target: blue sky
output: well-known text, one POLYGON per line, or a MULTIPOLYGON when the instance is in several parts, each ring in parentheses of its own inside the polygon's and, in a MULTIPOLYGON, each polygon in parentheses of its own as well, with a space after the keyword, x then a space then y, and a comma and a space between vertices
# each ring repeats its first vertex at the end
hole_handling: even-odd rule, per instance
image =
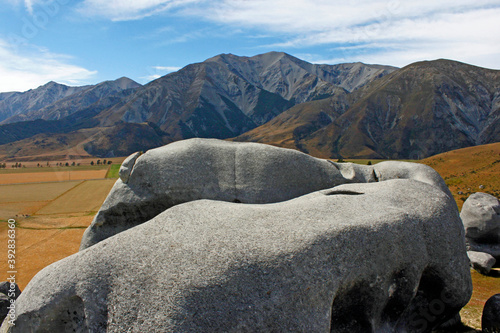
POLYGON ((143 84, 191 63, 199 62, 221 53, 250 56, 270 51, 283 51, 310 62, 331 64, 360 61, 401 67, 416 61, 443 58, 461 61, 488 68, 500 69, 500 0, 422 0, 418 1, 388 0, 358 0, 348 1, 326 0, 83 0, 0 0, 0 92, 29 90, 51 81, 72 85, 93 84, 126 76, 143 84))

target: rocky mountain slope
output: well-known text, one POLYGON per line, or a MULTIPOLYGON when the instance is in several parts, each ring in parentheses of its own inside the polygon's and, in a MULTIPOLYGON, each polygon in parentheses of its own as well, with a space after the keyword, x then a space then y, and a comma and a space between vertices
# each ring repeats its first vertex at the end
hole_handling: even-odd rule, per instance
POLYGON ((78 111, 88 107, 94 103, 106 97, 114 95, 126 90, 138 88, 140 84, 126 77, 123 77, 113 81, 106 81, 95 85, 79 87, 70 87, 52 82, 33 90, 28 91, 24 93, 14 93, 3 100, 0 100, 0 115, 6 115, 11 114, 11 117, 0 118, 2 124, 40 119, 51 120, 58 120, 78 111))
POLYGON ((240 57, 229 54, 222 54, 200 63, 189 65, 177 72, 167 75, 144 86, 126 100, 104 112, 98 117, 104 126, 109 126, 121 121, 139 123, 152 121, 175 140, 197 137, 229 138, 243 133, 265 123, 292 106, 300 103, 331 96, 339 87, 351 91, 373 80, 392 72, 395 68, 387 66, 365 65, 360 63, 336 65, 314 65, 280 52, 273 52, 251 57, 240 57))
POLYGON ((89 88, 88 86, 76 87, 72 87, 56 83, 52 81, 36 89, 32 89, 25 92, 12 92, 0 94, 0 120, 2 123, 7 119, 14 116, 37 111, 59 100, 89 88))
MULTIPOLYGON (((229 54, 222 54, 184 68, 141 86, 126 78, 71 90, 67 87, 51 83, 26 93, 0 93, 0 106, 9 104, 0 111, 1 115, 11 114, 3 123, 17 120, 31 120, 0 125, 0 160, 24 157, 27 146, 37 149, 36 143, 53 135, 69 135, 73 138, 84 138, 79 142, 75 139, 65 140, 83 149, 88 153, 100 156, 127 154, 169 142, 195 137, 215 138, 262 142, 297 149, 319 157, 382 158, 419 159, 453 149, 500 141, 500 71, 481 68, 449 60, 424 61, 401 68, 357 63, 333 65, 311 64, 284 53, 272 52, 251 57, 241 57, 229 54)), ((40 154, 49 154, 45 147, 39 146, 40 154)))
POLYGON ((302 104, 288 110, 268 123, 235 139, 239 141, 269 142, 281 146, 300 149, 317 156, 337 158, 342 157, 375 158, 403 158, 418 159, 453 149, 487 143, 500 141, 500 71, 486 69, 448 60, 438 60, 415 63, 394 72, 346 96, 335 96, 328 99, 302 104))
MULTIPOLYGON (((22 134, 16 132, 17 124, 0 125, 1 144, 9 144, 8 152, 0 146, 0 154, 12 158, 22 155, 26 143, 18 140, 38 141, 37 135, 61 134, 86 128, 101 128, 109 132, 111 128, 125 124, 144 124, 140 127, 159 134, 162 142, 198 137, 230 138, 243 133, 265 123, 289 108, 300 103, 332 96, 348 94, 368 83, 394 71, 394 67, 356 63, 335 65, 314 65, 280 52, 273 52, 251 57, 240 57, 225 53, 200 63, 189 65, 177 72, 169 74, 135 90, 127 89, 100 99, 103 93, 95 93, 104 83, 67 97, 33 111, 28 111, 9 120, 43 118, 49 122, 34 120, 22 122, 23 126, 30 129, 22 134)), ((87 137, 86 147, 101 154, 111 150, 109 140, 96 140, 87 137)), ((158 145, 158 137, 145 146, 158 145)), ((140 131, 131 132, 142 140, 140 131)), ((134 138, 119 138, 132 143, 134 138)), ((122 146, 121 152, 133 150, 122 146)))

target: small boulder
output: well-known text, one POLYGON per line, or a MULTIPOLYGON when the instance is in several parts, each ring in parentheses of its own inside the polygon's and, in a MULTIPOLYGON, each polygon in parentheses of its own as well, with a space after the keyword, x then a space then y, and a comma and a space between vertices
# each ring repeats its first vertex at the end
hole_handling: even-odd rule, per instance
POLYGON ((500 293, 489 298, 485 304, 483 311, 482 318, 482 331, 485 333, 496 333, 500 332, 500 293))
POLYGON ((20 289, 16 283, 10 283, 9 281, 0 282, 0 322, 2 322, 5 318, 9 312, 9 308, 13 300, 16 300, 21 293, 20 289))
POLYGON ((6 295, 4 293, 0 293, 0 322, 4 320, 7 315, 9 311, 8 307, 10 306, 10 298, 6 295))
POLYGON ((467 252, 471 265, 471 267, 482 274, 483 274, 487 275, 496 263, 496 259, 488 253, 483 252, 469 251, 467 252))
POLYGON ((485 252, 493 256, 496 260, 500 260, 500 201, 495 197, 486 193, 479 192, 471 195, 464 203, 460 216, 464 224, 467 246, 469 251, 485 252))
POLYGON ((2 293, 6 295, 9 295, 10 298, 17 299, 17 298, 21 293, 20 289, 16 283, 11 283, 8 281, 3 281, 5 282, 0 282, 0 293, 2 293))

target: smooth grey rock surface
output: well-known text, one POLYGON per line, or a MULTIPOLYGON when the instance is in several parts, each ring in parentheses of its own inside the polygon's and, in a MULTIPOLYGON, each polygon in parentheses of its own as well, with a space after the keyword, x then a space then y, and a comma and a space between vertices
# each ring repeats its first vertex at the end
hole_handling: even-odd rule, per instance
POLYGON ((472 251, 483 252, 491 254, 497 261, 500 260, 500 203, 497 198, 487 193, 478 192, 471 195, 464 203, 460 216, 463 222, 465 228, 468 250, 472 251))
POLYGON ((500 332, 500 293, 495 295, 494 295, 487 300, 483 309, 482 320, 482 331, 485 333, 496 333, 500 332))
POLYGON ((138 152, 125 160, 120 171, 120 177, 82 238, 81 250, 118 233, 147 221, 169 208, 178 204, 201 199, 210 199, 223 201, 260 204, 284 201, 309 193, 347 183, 359 183, 374 182, 400 178, 417 180, 434 185, 452 197, 443 180, 432 168, 420 164, 400 162, 383 162, 371 167, 349 163, 337 163, 312 157, 297 151, 263 144, 231 142, 213 139, 191 139, 175 142, 159 148, 150 150, 139 156, 138 152))
POLYGON ((141 154, 140 152, 136 152, 125 159, 121 165, 119 171, 119 177, 122 181, 123 183, 127 183, 131 172, 136 160, 141 154))
POLYGON ((491 270, 495 264, 496 263, 496 259, 491 255, 489 253, 472 251, 468 251, 467 254, 469 258, 471 265, 472 268, 483 274, 488 275, 491 270))
MULTIPOLYGON (((464 231, 455 202, 437 187, 417 181, 400 179, 364 184, 346 184, 283 202, 268 204, 243 204, 209 200, 200 200, 176 205, 147 222, 102 241, 91 247, 51 265, 36 275, 17 300, 17 325, 10 327, 4 322, 1 332, 60 332, 78 327, 78 332, 400 332, 426 332, 453 317, 468 301, 472 291, 469 263, 465 250, 464 231)), ((129 182, 134 180, 135 167, 129 182)))

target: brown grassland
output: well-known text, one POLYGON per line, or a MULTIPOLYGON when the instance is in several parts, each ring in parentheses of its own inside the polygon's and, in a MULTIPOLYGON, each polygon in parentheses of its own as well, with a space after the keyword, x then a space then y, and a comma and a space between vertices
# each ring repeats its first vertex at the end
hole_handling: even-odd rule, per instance
MULTIPOLYGON (((5 169, 0 171, 0 215, 0 244, 7 244, 7 220, 11 218, 16 219, 16 280, 22 290, 35 274, 45 267, 78 251, 80 241, 84 231, 88 226, 116 180, 104 178, 110 169, 116 169, 115 165, 97 166, 63 167, 59 168, 53 167, 38 168, 36 164, 31 167, 12 169, 5 169), (27 182, 21 184, 24 176, 27 182), (38 182, 32 182, 35 178, 38 182)), ((7 279, 7 251, 0 251, 0 282, 7 279)))
MULTIPOLYGON (((77 252, 83 232, 92 220, 114 183, 115 179, 105 179, 106 176, 117 177, 118 165, 124 158, 113 159, 114 165, 89 166, 90 161, 97 158, 81 160, 82 166, 57 168, 53 167, 38 168, 36 161, 26 162, 27 168, 0 170, 0 244, 7 244, 7 218, 16 218, 16 256, 17 282, 22 290, 36 273, 50 264, 77 252)), ((459 208, 470 194, 481 191, 500 197, 500 143, 462 149, 441 154, 416 162, 423 163, 432 167, 441 174, 452 192, 459 208)), ((494 294, 500 292, 500 269, 496 269, 489 277, 472 271, 474 290, 471 300, 461 312, 464 325, 462 332, 479 332, 481 324, 480 318, 483 306, 487 299, 494 294)), ((7 251, 0 251, 0 282, 7 279, 7 251)), ((369 160, 347 160, 345 161, 366 164, 369 160)), ((378 160, 370 160, 374 165, 378 160)))
POLYGON ((107 170, 103 169, 101 170, 97 170, 75 171, 70 170, 66 171, 50 172, 17 173, 10 173, 0 174, 0 184, 13 184, 30 183, 53 182, 58 182, 74 180, 96 179, 100 179, 105 177, 107 170))
POLYGON ((434 168, 443 178, 450 189, 460 209, 468 196, 476 192, 485 192, 500 198, 500 142, 497 143, 465 148, 436 155, 420 161, 421 162, 434 168))

